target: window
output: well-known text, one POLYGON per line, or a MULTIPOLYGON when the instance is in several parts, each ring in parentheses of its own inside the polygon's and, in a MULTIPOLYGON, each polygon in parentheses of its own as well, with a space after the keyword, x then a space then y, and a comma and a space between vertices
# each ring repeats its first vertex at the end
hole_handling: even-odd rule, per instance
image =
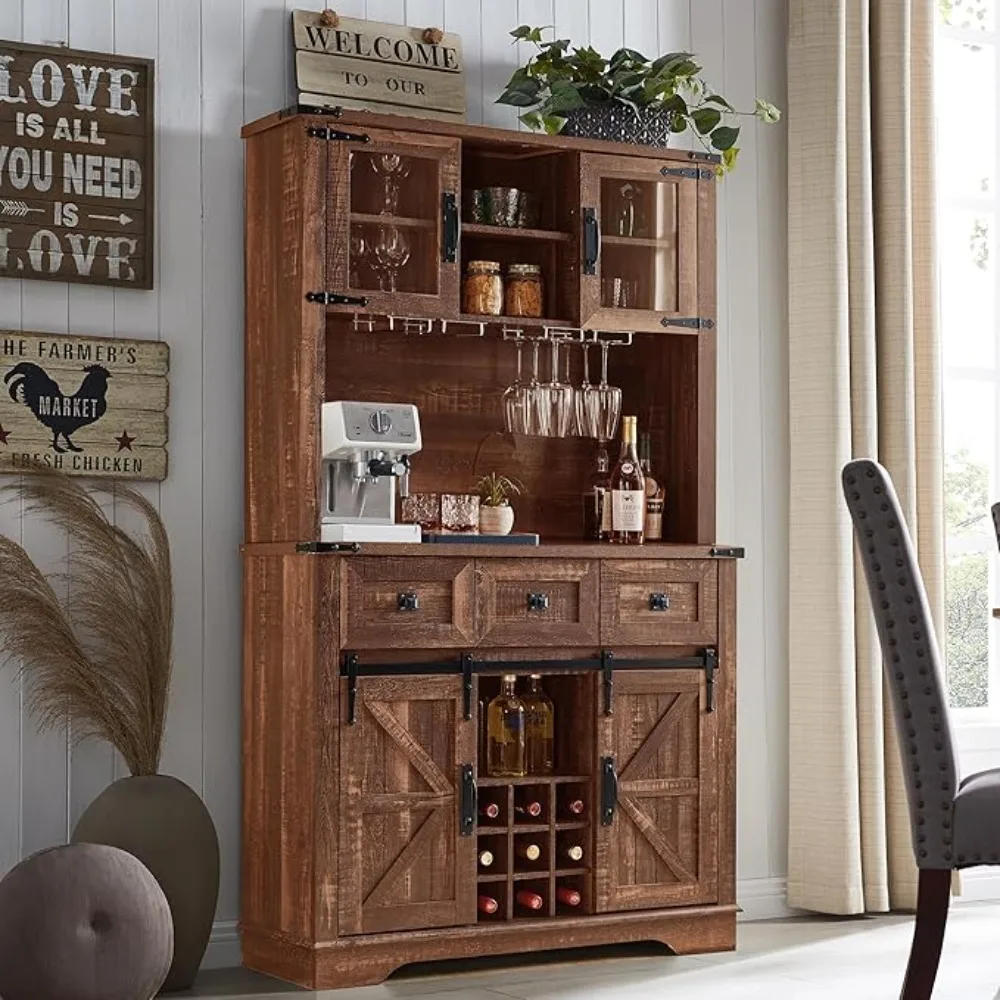
POLYGON ((997 231, 996 64, 995 9, 1000 0, 938 0, 936 51, 939 214, 940 306, 944 375, 945 503, 947 539, 946 605, 948 681, 951 707, 967 711, 967 717, 1000 715, 1000 651, 991 622, 991 607, 997 604, 997 543, 989 513, 991 500, 999 499, 1000 467, 1000 368, 998 356, 996 237, 997 231))

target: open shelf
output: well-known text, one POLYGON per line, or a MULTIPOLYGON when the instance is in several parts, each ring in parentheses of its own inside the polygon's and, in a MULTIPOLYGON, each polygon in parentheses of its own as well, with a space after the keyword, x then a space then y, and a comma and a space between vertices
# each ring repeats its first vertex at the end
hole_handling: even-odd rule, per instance
POLYGON ((585 775, 531 775, 523 777, 482 777, 477 779, 478 785, 482 787, 493 787, 577 783, 589 782, 590 777, 585 775))
POLYGON ((573 234, 561 231, 512 227, 504 227, 486 224, 462 222, 462 235, 466 237, 488 237, 494 239, 525 240, 531 240, 543 242, 570 242, 573 238, 573 234))
POLYGON ((382 226, 394 226, 400 228, 411 228, 432 230, 437 227, 437 221, 434 219, 407 217, 392 215, 352 212, 350 218, 351 224, 368 224, 382 226))

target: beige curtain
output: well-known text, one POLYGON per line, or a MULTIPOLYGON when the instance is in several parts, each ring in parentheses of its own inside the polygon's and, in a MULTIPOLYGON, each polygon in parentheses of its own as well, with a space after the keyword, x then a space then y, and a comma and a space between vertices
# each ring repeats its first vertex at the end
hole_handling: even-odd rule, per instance
POLYGON ((852 457, 876 457, 892 473, 913 534, 939 632, 942 624, 944 560, 940 366, 935 294, 932 70, 934 0, 789 0, 789 195, 791 496, 790 509, 790 757, 789 904, 836 915, 913 907, 917 883, 904 790, 888 701, 883 695, 880 652, 839 483, 840 468, 852 457))

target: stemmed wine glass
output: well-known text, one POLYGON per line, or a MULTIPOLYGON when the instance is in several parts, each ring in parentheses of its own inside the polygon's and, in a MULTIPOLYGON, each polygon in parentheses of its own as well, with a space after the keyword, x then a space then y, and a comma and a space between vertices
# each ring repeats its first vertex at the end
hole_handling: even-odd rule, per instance
POLYGON ((547 387, 538 382, 539 348, 541 343, 536 339, 532 343, 533 352, 531 377, 528 387, 528 417, 526 429, 526 433, 542 436, 551 436, 551 409, 549 403, 547 387))
POLYGON ((398 273, 410 259, 411 251, 409 240, 400 228, 393 226, 379 226, 372 252, 379 269, 380 289, 395 293, 398 273))
POLYGON ((551 381, 544 387, 550 414, 549 423, 549 434, 558 437, 565 437, 569 434, 574 412, 575 392, 571 385, 560 382, 559 349, 560 344, 558 339, 552 339, 551 344, 552 351, 551 360, 551 381))
POLYGON ((410 165, 408 159, 396 153, 375 153, 370 156, 370 163, 375 173, 383 179, 384 185, 382 215, 397 215, 400 186, 399 182, 406 178, 410 171, 410 165))
POLYGON ((582 346, 583 352, 583 374, 581 384, 576 391, 575 399, 576 407, 576 417, 578 430, 581 435, 593 438, 598 438, 600 429, 600 395, 597 386, 590 381, 589 360, 589 352, 591 344, 585 342, 582 346))
POLYGON ((522 384, 522 351, 523 343, 520 337, 516 341, 516 350, 517 354, 515 379, 507 388, 503 394, 502 401, 505 428, 508 433, 526 433, 527 418, 527 404, 528 400, 526 387, 522 384))
POLYGON ((605 341, 601 341, 602 361, 601 381, 597 388, 598 398, 598 429, 599 433, 595 435, 599 441, 609 441, 615 438, 621 413, 622 391, 619 387, 609 385, 607 380, 608 358, 610 344, 605 341))
POLYGON ((369 250, 368 243, 363 228, 359 225, 351 226, 349 245, 349 283, 352 288, 361 288, 360 269, 365 257, 369 250))

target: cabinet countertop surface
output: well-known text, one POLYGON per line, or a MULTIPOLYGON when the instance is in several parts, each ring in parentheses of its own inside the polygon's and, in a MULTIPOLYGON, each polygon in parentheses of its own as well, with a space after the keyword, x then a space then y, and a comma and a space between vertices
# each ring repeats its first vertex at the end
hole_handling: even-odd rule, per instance
POLYGON ((742 548, 725 545, 702 545, 662 543, 626 546, 585 542, 560 541, 536 546, 464 543, 412 543, 361 543, 357 552, 330 549, 302 550, 298 544, 310 545, 315 543, 275 542, 246 543, 240 547, 243 555, 316 555, 354 558, 360 556, 398 557, 544 559, 666 559, 673 560, 742 558, 742 548))

